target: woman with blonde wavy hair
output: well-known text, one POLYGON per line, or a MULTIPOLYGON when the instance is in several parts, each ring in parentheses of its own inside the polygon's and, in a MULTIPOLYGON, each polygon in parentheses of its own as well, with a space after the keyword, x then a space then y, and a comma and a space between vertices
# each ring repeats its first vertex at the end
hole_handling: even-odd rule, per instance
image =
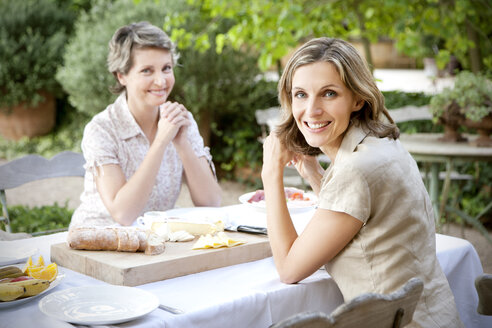
POLYGON ((399 131, 384 105, 384 97, 376 85, 366 63, 349 43, 339 39, 319 38, 309 41, 296 51, 287 64, 278 85, 279 98, 282 109, 282 123, 265 139, 262 174, 267 210, 267 226, 275 264, 281 280, 286 283, 295 283, 307 277, 324 265, 327 271, 337 283, 346 302, 364 292, 391 293, 416 276, 424 282, 424 290, 417 306, 411 327, 462 327, 451 290, 438 262, 435 247, 435 227, 433 209, 416 163, 398 140, 399 131), (305 229, 298 235, 288 211, 284 194, 283 175, 284 166, 293 164, 303 178, 307 180, 319 199, 317 209, 305 229), (325 172, 314 156, 322 153, 326 154, 332 162, 325 172))

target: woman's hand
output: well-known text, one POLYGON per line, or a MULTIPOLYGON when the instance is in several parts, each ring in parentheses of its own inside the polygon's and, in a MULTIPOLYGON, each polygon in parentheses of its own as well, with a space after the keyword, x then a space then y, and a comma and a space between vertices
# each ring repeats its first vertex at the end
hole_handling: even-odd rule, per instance
POLYGON ((274 133, 270 133, 270 134, 265 140, 263 146, 263 157, 262 178, 265 184, 265 178, 273 177, 277 174, 283 175, 283 171, 285 166, 293 159, 293 153, 286 148, 279 139, 274 133))
POLYGON ((303 179, 307 180, 311 186, 315 194, 319 194, 320 185, 324 172, 324 170, 319 163, 316 157, 306 155, 296 154, 293 159, 290 163, 293 164, 303 179))
POLYGON ((165 139, 171 140, 175 143, 179 143, 186 139, 186 129, 190 124, 188 113, 186 109, 183 105, 176 102, 170 102, 168 101, 161 106, 160 111, 160 117, 158 125, 158 135, 165 139))

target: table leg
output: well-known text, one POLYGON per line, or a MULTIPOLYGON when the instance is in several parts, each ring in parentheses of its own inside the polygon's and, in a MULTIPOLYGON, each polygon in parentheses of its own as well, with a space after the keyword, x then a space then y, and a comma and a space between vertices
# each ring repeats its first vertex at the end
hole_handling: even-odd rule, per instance
POLYGON ((434 211, 436 227, 436 228, 438 232, 440 228, 440 224, 439 201, 439 191, 438 193, 439 185, 439 163, 432 163, 431 166, 430 192, 430 195, 434 211))
POLYGON ((441 201, 439 211, 440 213, 444 213, 449 193, 450 185, 451 181, 450 177, 453 169, 453 163, 451 159, 448 159, 446 163, 446 173, 441 195, 441 201))
POLYGON ((0 222, 5 221, 6 232, 11 233, 10 221, 8 211, 7 209, 6 196, 5 190, 1 189, 3 190, 0 190, 0 202, 2 205, 2 209, 3 217, 0 217, 0 222))

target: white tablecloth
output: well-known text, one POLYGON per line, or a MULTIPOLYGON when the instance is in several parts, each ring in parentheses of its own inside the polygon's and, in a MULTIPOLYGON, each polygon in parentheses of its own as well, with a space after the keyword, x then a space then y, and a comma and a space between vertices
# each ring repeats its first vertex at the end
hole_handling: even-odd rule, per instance
MULTIPOLYGON (((296 313, 311 310, 317 310, 329 313, 343 302, 339 289, 325 270, 319 270, 311 276, 297 284, 291 285, 284 284, 279 281, 272 257, 261 260, 232 266, 147 284, 136 287, 149 291, 157 295, 161 303, 182 309, 187 313, 180 315, 174 315, 158 309, 140 319, 113 326, 118 327, 239 327, 267 327, 273 323, 296 313)), ((481 264, 475 249, 467 240, 436 234, 438 259, 447 277, 456 300, 460 316, 466 327, 492 327, 492 317, 479 316, 476 311, 478 299, 474 286, 474 278, 483 273, 481 264)), ((43 314, 38 307, 38 302, 42 297, 14 308, 0 309, 0 327, 40 327, 52 328, 73 327, 73 325, 53 319, 43 314)), ((50 259, 50 244, 66 241, 66 232, 52 235, 13 241, 0 241, 2 251, 19 247, 36 246, 45 259, 50 259)), ((106 283, 64 268, 60 269, 66 274, 61 283, 52 290, 57 291, 72 287, 93 285, 106 283)), ((238 217, 249 217, 250 222, 260 225, 264 222, 264 214, 249 209, 243 205, 237 205, 220 209, 238 217)), ((297 230, 302 230, 309 219, 311 211, 294 215, 297 230)))

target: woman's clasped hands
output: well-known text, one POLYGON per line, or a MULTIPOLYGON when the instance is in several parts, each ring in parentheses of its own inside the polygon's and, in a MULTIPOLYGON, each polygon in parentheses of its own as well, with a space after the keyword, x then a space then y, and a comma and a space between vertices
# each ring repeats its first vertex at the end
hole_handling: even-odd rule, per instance
POLYGON ((185 106, 179 103, 167 101, 160 106, 160 117, 158 125, 158 133, 162 133, 166 135, 175 144, 179 144, 186 139, 186 134, 187 128, 191 123, 189 118, 188 111, 185 106))

